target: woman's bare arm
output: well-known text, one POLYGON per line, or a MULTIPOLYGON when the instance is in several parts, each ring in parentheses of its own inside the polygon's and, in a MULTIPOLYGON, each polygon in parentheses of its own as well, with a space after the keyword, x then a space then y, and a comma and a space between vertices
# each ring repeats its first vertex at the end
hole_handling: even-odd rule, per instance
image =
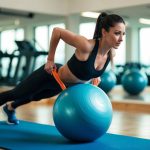
POLYGON ((88 51, 90 48, 90 42, 84 37, 76 34, 72 32, 65 29, 58 28, 54 28, 51 39, 50 44, 48 59, 48 60, 53 61, 54 61, 55 52, 60 39, 61 39, 66 43, 76 48, 76 49, 80 49, 82 51, 88 51))

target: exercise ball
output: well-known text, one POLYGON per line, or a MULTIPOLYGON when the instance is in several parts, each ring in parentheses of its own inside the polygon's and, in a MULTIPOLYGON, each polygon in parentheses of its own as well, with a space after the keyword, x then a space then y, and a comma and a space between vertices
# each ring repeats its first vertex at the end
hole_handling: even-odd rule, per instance
POLYGON ((96 140, 98 138, 104 134, 108 129, 111 123, 112 119, 112 106, 110 101, 107 95, 99 88, 90 84, 77 84, 63 91, 58 97, 55 102, 53 109, 53 115, 54 123, 59 132, 65 137, 72 141, 81 142, 88 142, 96 140))
POLYGON ((109 93, 114 87, 116 84, 117 78, 116 80, 116 75, 111 71, 107 71, 103 73, 101 77, 101 81, 99 85, 98 85, 105 93, 109 93))
POLYGON ((122 85, 125 91, 131 95, 137 95, 142 92, 147 85, 148 84, 148 80, 146 74, 138 69, 129 69, 131 70, 127 70, 122 77, 121 81, 122 83, 122 85))

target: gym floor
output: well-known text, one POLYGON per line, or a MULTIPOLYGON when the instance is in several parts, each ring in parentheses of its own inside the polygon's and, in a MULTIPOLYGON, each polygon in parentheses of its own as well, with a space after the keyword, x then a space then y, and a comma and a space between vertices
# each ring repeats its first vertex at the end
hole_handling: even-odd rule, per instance
MULTIPOLYGON (((143 138, 146 139, 150 139, 150 95, 148 94, 150 91, 150 87, 146 88, 139 96, 129 96, 125 93, 121 87, 115 87, 109 95, 112 102, 114 112, 113 115, 113 120, 109 129, 108 132, 111 133, 130 136, 143 138)), ((50 99, 45 99, 38 102, 32 102, 17 109, 17 115, 19 119, 38 123, 50 125, 54 125, 52 117, 52 107, 56 97, 54 97, 50 99)), ((1 109, 0 111, 0 120, 5 120, 5 116, 3 115, 1 109)), ((8 87, 1 87, 0 91, 3 91, 8 89, 8 87)))

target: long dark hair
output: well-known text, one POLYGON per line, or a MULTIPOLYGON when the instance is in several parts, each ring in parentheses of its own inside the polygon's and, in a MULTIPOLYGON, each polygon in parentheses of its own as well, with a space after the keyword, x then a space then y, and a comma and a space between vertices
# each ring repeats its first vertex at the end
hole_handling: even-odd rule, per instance
POLYGON ((100 14, 97 19, 96 24, 95 30, 94 33, 93 39, 98 39, 102 37, 102 28, 103 28, 107 31, 109 32, 110 27, 114 27, 116 25, 114 24, 120 23, 124 23, 125 25, 125 23, 122 17, 118 15, 114 14, 112 14, 108 15, 108 14, 104 12, 100 14))
MULTIPOLYGON (((114 27, 117 23, 121 23, 125 24, 125 22, 121 16, 114 14, 112 14, 108 15, 108 14, 104 12, 100 14, 97 19, 94 33, 93 39, 98 39, 102 38, 102 28, 106 30, 108 33, 110 29, 110 27, 114 27)), ((114 64, 113 61, 113 56, 112 52, 113 53, 111 49, 110 53, 110 57, 112 69, 113 69, 114 64)))

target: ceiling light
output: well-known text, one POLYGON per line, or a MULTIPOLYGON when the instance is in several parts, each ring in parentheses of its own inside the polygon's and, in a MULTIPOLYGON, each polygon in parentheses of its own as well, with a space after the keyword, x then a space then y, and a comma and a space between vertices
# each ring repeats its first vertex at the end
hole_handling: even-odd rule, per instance
POLYGON ((81 16, 86 17, 93 18, 97 18, 100 14, 101 13, 91 12, 83 12, 82 11, 81 16))
POLYGON ((139 21, 140 23, 145 24, 150 24, 150 19, 140 18, 139 21))

